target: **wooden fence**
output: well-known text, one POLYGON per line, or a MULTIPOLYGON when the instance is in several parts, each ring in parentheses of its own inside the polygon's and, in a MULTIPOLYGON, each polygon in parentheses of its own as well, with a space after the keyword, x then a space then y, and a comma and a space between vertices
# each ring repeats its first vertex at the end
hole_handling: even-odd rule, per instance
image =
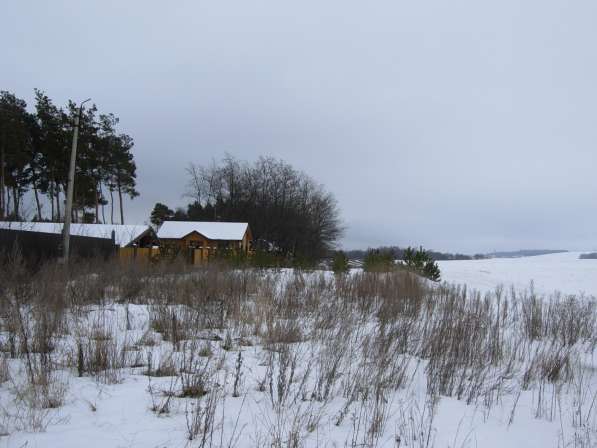
MULTIPOLYGON (((52 259, 56 259, 62 256, 62 235, 60 234, 8 229, 0 229, 0 256, 5 257, 12 253, 17 247, 20 252, 22 257, 30 264, 35 265, 52 259)), ((84 258, 99 257, 106 259, 116 254, 118 248, 111 239, 71 235, 70 238, 70 256, 84 258)))

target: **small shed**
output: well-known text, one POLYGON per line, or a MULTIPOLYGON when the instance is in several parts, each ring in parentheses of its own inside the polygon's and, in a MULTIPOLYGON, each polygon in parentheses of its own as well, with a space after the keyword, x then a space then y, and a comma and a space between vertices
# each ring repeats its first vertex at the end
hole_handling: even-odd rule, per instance
POLYGON ((252 250, 253 237, 248 223, 234 222, 175 221, 174 221, 165 221, 156 233, 162 248, 172 247, 184 254, 189 254, 192 263, 196 264, 205 260, 219 251, 223 251, 247 254, 252 250))

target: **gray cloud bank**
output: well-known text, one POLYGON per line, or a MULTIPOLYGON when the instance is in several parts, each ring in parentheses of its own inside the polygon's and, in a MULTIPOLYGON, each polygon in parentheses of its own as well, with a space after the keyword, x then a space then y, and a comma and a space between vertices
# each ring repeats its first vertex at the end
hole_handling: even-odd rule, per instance
POLYGON ((596 148, 597 60, 595 56, 597 3, 593 1, 475 1, 283 2, 271 0, 219 2, 188 1, 166 2, 131 1, 121 2, 30 1, 6 2, 2 6, 0 87, 31 101, 33 87, 43 88, 58 103, 90 97, 104 110, 120 116, 122 129, 135 138, 141 198, 127 204, 129 222, 144 222, 156 200, 182 206, 187 162, 208 162, 227 153, 248 161, 265 154, 282 158, 326 185, 337 196, 348 231, 342 245, 349 248, 383 244, 422 244, 435 249, 470 252, 539 247, 579 249, 597 249, 596 148))

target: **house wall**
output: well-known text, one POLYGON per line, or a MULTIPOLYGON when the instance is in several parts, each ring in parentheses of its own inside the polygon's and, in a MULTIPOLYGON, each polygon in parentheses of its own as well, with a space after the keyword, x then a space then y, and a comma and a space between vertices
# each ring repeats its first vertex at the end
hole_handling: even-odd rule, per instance
POLYGON ((243 238, 241 245, 242 249, 244 253, 249 253, 249 252, 252 248, 252 234, 249 227, 247 230, 244 235, 243 238))
POLYGON ((190 263, 195 264, 200 264, 204 262, 218 250, 225 246, 230 249, 240 250, 245 253, 249 253, 251 249, 252 235, 248 229, 242 240, 233 240, 227 241, 215 240, 211 240, 200 234, 198 232, 194 232, 180 239, 161 239, 161 246, 176 246, 182 255, 187 257, 190 263))
POLYGON ((186 258, 191 264, 199 264, 208 259, 211 253, 215 252, 217 246, 216 242, 209 240, 202 235, 196 232, 194 232, 180 239, 162 239, 161 244, 162 248, 169 246, 172 247, 176 247, 180 255, 186 258))
POLYGON ((252 237, 250 231, 247 231, 241 241, 232 240, 230 241, 221 241, 211 240, 196 232, 190 234, 181 239, 162 239, 162 244, 175 244, 179 246, 181 250, 191 247, 202 248, 216 249, 223 243, 227 243, 229 247, 242 249, 246 252, 250 248, 252 237))
POLYGON ((120 248, 118 252, 120 261, 125 262, 132 262, 132 261, 144 263, 149 263, 153 258, 158 257, 160 252, 159 248, 128 247, 120 248))

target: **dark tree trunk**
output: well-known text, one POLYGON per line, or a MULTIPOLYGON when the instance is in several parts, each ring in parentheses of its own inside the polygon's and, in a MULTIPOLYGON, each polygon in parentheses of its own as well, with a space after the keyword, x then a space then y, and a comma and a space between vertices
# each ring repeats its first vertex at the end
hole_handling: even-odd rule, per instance
MULTIPOLYGON (((64 211, 64 215, 62 215, 62 222, 64 223, 66 219, 66 210, 67 190, 67 185, 66 183, 60 186, 64 194, 64 200, 63 198, 64 203, 63 205, 64 211)), ((59 195, 58 195, 59 197, 61 196, 59 195)))
POLYGON ((118 192, 119 200, 120 212, 121 224, 124 224, 123 204, 122 195, 122 189, 120 183, 118 183, 118 192))
POLYGON ((54 222, 55 220, 55 214, 54 195, 54 186, 52 182, 49 187, 49 192, 51 208, 51 221, 54 222))
POLYGON ((5 188, 5 215, 7 218, 10 214, 10 203, 11 199, 10 190, 9 188, 5 188))
POLYGON ((40 221, 42 220, 41 210, 41 207, 38 190, 36 185, 34 182, 34 192, 37 209, 38 214, 37 218, 39 222, 40 221))
POLYGON ((14 218, 18 220, 19 214, 19 196, 18 192, 17 187, 13 187, 13 198, 14 208, 13 206, 14 214, 14 218))
POLYGON ((56 222, 61 222, 60 200, 60 191, 59 186, 60 185, 56 184, 56 209, 57 217, 56 222))
POLYGON ((113 190, 114 189, 110 188, 110 192, 111 202, 110 200, 111 208, 111 224, 114 224, 114 203, 113 190))
MULTIPOLYGON (((105 207, 104 202, 106 201, 102 201, 101 207, 102 213, 102 223, 106 224, 105 213, 105 207)), ((99 186, 100 190, 100 194, 103 200, 103 191, 101 181, 99 186)))
POLYGON ((99 223, 99 198, 100 194, 98 186, 99 182, 97 185, 96 183, 95 200, 95 222, 96 224, 99 223))

